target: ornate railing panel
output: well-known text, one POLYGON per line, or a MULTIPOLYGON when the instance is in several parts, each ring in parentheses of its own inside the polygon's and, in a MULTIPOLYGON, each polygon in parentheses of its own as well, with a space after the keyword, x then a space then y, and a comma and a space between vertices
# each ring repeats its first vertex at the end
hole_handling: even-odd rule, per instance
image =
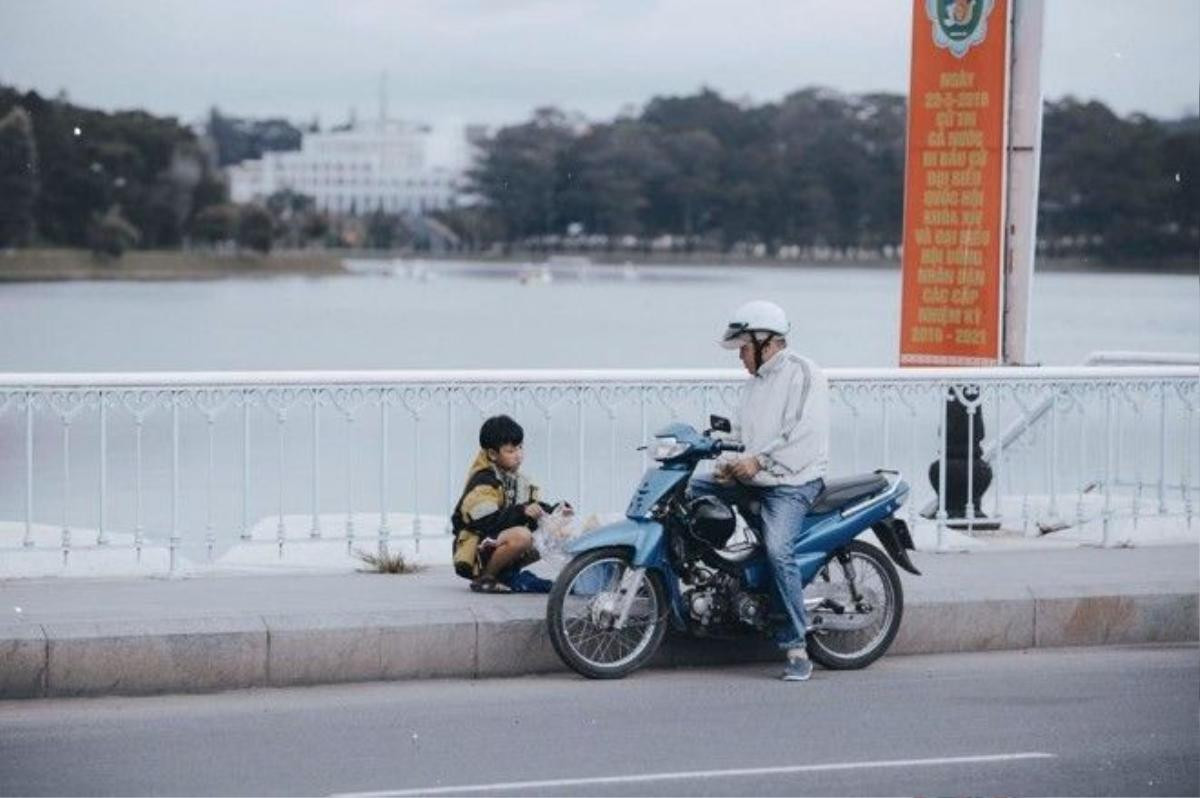
MULTIPOLYGON (((300 372, 296 373, 0 374, 0 526, 3 557, 51 549, 67 560, 78 549, 167 547, 173 569, 178 554, 208 561, 251 534, 264 518, 274 520, 278 550, 304 539, 355 542, 419 541, 446 533, 428 517, 445 516, 456 499, 482 418, 501 411, 515 416, 526 428, 526 469, 550 496, 568 498, 585 513, 620 512, 647 459, 636 447, 671 418, 703 423, 710 413, 731 414, 746 375, 732 370, 657 371, 300 372), (303 513, 309 518, 303 538, 290 533, 283 519, 303 513), (47 525, 57 529, 52 542, 43 533, 47 525), (362 526, 365 512, 379 519, 362 526)), ((830 369, 834 475, 889 467, 903 472, 915 488, 905 512, 914 523, 924 508, 937 524, 939 547, 951 526, 978 532, 984 517, 1000 520, 1006 533, 1034 535, 1063 526, 1099 525, 1106 545, 1129 539, 1152 519, 1171 518, 1191 529, 1197 493, 1199 374, 1193 366, 1120 368, 898 369, 830 369), (958 399, 958 423, 944 424, 947 396, 958 399), (1011 444, 995 446, 998 433, 1008 430, 1011 444), (991 484, 976 503, 985 469, 991 484), (956 490, 967 498, 961 506, 950 505, 956 490)))

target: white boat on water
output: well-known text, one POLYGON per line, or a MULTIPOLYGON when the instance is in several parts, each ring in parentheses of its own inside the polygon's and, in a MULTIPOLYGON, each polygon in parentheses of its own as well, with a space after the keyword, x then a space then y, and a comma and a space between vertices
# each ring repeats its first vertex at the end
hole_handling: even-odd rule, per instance
POLYGON ((587 268, 593 265, 591 260, 588 256, 568 255, 553 255, 548 258, 547 262, 550 266, 555 267, 587 268))
POLYGON ((365 259, 348 259, 342 259, 342 266, 347 272, 357 275, 390 276, 398 276, 404 273, 404 267, 399 260, 365 259))
POLYGON ((536 265, 527 263, 522 268, 518 274, 518 279, 521 284, 542 283, 549 283, 553 281, 553 273, 551 269, 548 265, 536 265))
POLYGON ((433 278, 434 272, 424 260, 407 261, 399 258, 389 260, 373 259, 343 259, 342 264, 344 269, 351 274, 373 276, 404 277, 426 282, 433 278))

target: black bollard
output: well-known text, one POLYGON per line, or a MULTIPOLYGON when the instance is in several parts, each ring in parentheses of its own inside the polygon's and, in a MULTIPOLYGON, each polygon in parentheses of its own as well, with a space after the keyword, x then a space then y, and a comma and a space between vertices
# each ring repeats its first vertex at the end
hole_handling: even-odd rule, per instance
MULTIPOLYGON (((991 484, 992 470, 989 464, 983 460, 981 442, 985 433, 982 413, 976 410, 973 431, 970 427, 967 408, 951 389, 946 398, 943 422, 946 430, 946 488, 945 505, 948 522, 952 526, 983 530, 999 529, 999 522, 988 518, 982 511, 981 498, 991 484), (970 497, 974 507, 974 520, 968 524, 966 520, 966 509, 968 497, 968 467, 972 470, 970 497)), ((929 467, 929 478, 936 494, 939 489, 939 464, 936 459, 929 467)), ((967 388, 961 392, 970 403, 978 399, 978 388, 967 388)))

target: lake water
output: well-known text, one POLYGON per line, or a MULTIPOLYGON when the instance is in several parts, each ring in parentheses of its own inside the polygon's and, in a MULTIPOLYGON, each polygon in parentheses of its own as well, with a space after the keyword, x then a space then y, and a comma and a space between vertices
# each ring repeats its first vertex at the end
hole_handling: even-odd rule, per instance
MULTIPOLYGON (((894 366, 897 362, 899 270, 842 267, 555 267, 544 272, 518 266, 453 262, 419 265, 396 276, 248 279, 201 282, 79 282, 0 285, 0 371, 78 371, 474 368, 625 368, 737 366, 734 355, 713 345, 730 309, 751 298, 772 298, 793 316, 793 345, 826 366, 894 366)), ((1200 280, 1194 275, 1051 273, 1036 275, 1031 332, 1031 358, 1048 365, 1078 364, 1090 351, 1104 349, 1195 351, 1200 347, 1200 280)))

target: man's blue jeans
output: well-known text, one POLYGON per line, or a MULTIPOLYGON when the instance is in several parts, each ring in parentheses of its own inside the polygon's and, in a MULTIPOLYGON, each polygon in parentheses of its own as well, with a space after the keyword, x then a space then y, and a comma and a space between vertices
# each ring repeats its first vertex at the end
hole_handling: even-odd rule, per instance
POLYGON ((711 495, 736 506, 747 522, 760 529, 778 591, 793 625, 792 633, 781 636, 778 643, 784 650, 804 646, 807 617, 804 606, 802 576, 795 554, 795 549, 802 538, 801 529, 804 518, 825 484, 819 479, 798 486, 784 485, 765 487, 746 485, 737 482, 722 483, 705 474, 692 478, 689 489, 692 496, 711 495), (760 508, 757 516, 752 518, 749 512, 750 502, 757 502, 760 508))

